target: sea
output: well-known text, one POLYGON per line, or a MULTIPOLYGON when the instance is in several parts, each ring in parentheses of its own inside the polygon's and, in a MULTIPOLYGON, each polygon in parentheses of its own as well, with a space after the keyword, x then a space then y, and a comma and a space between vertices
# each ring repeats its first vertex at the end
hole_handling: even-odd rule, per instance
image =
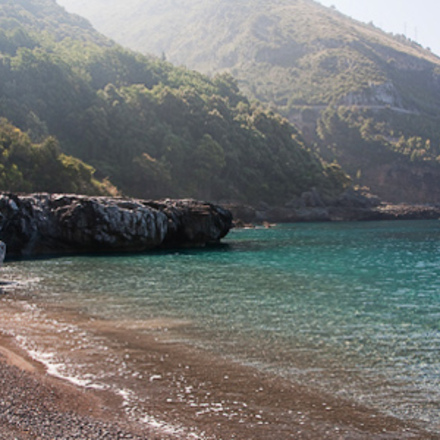
MULTIPOLYGON (((86 320, 104 322, 109 326, 129 328, 155 333, 158 328, 170 332, 170 339, 294 382, 322 390, 438 432, 440 428, 440 221, 396 221, 384 222, 286 224, 266 228, 233 229, 219 246, 196 249, 168 250, 141 254, 72 256, 6 261, 0 272, 4 285, 0 301, 0 331, 14 338, 17 343, 37 360, 45 364, 50 373, 86 387, 101 389, 114 387, 111 374, 136 376, 136 364, 117 356, 106 340, 75 321, 79 315, 86 320), (112 374, 104 366, 109 362, 113 365, 112 374)), ((126 405, 134 405, 136 390, 120 389, 119 393, 127 399, 126 405)))

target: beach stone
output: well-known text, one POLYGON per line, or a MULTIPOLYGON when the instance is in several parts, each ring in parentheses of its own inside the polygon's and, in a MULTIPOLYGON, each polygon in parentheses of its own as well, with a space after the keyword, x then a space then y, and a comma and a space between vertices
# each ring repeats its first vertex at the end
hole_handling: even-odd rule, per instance
POLYGON ((45 254, 107 252, 136 252, 165 247, 182 246, 203 246, 209 243, 217 242, 227 234, 232 226, 232 216, 230 212, 213 204, 191 200, 174 200, 152 201, 105 197, 93 197, 63 194, 35 194, 23 195, 4 193, 0 197, 0 239, 7 244, 8 255, 17 256, 31 256, 45 254))

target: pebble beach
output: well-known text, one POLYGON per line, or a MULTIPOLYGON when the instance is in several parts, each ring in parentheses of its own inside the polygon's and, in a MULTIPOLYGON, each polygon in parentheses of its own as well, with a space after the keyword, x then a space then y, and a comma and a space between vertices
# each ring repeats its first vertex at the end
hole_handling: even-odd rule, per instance
MULTIPOLYGON (((0 341, 0 439, 5 440, 67 439, 108 440, 130 439, 141 440, 202 439, 236 439, 241 440, 268 439, 369 439, 439 439, 438 435, 421 431, 398 420, 376 414, 365 408, 353 406, 346 402, 326 396, 326 407, 321 406, 323 397, 301 387, 289 385, 272 377, 265 377, 240 366, 232 366, 220 361, 216 368, 215 363, 201 356, 196 359, 191 351, 186 355, 178 348, 175 359, 171 354, 169 361, 162 365, 161 375, 166 376, 169 371, 177 368, 177 359, 187 364, 186 384, 209 380, 212 398, 224 403, 221 413, 202 414, 198 411, 192 411, 188 402, 175 403, 171 412, 169 403, 161 406, 162 394, 175 392, 176 384, 173 380, 152 388, 151 393, 158 398, 156 409, 164 415, 168 414, 185 423, 194 431, 187 430, 172 434, 158 427, 135 423, 127 418, 121 408, 121 403, 116 397, 81 388, 48 375, 42 366, 33 362, 11 344, 10 339, 2 337, 0 341), (244 412, 249 416, 246 421, 241 423, 226 417, 229 405, 244 397, 248 400, 244 412), (226 367, 231 377, 224 376, 226 367)), ((152 351, 159 348, 152 346, 152 351)))
POLYGON ((0 439, 5 440, 66 439, 108 440, 125 439, 135 440, 146 439, 156 440, 171 438, 164 435, 160 435, 145 431, 141 433, 123 419, 122 415, 115 412, 106 407, 100 399, 92 394, 46 375, 38 366, 34 366, 26 360, 3 346, 0 350, 0 439))

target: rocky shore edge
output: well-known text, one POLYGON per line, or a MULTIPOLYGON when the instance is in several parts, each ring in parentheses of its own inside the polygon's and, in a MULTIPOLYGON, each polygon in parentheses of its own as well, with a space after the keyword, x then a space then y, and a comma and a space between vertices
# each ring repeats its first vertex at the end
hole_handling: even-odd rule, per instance
POLYGON ((435 220, 440 219, 440 205, 414 204, 396 204, 384 202, 366 190, 357 190, 352 188, 347 190, 336 199, 332 200, 326 200, 314 189, 303 193, 283 206, 272 206, 262 203, 255 207, 247 205, 230 203, 223 205, 232 213, 237 227, 253 224, 274 223, 315 222, 325 222, 399 220, 435 220))
POLYGON ((257 207, 234 203, 226 203, 221 206, 191 199, 177 200, 167 199, 158 201, 113 197, 96 197, 67 194, 50 194, 46 193, 28 194, 0 193, 0 261, 4 256, 6 243, 7 257, 27 257, 73 253, 138 252, 167 248, 202 247, 212 243, 219 243, 233 227, 240 227, 253 224, 278 223, 355 221, 440 219, 440 205, 418 205, 385 203, 367 191, 350 189, 334 200, 326 200, 313 188, 282 206, 270 206, 262 202, 257 207))
POLYGON ((228 233, 232 226, 232 214, 227 210, 214 204, 192 200, 169 200, 153 201, 128 198, 94 197, 65 194, 22 194, 2 193, 0 197, 0 240, 7 245, 7 256, 19 257, 66 253, 138 252, 156 249, 179 247, 201 247, 211 243, 217 243, 228 233))

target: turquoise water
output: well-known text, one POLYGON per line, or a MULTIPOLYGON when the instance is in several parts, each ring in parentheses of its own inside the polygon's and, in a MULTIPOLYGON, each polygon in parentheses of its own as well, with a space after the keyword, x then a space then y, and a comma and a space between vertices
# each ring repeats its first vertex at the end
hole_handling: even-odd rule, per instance
POLYGON ((284 225, 271 229, 233 230, 220 248, 161 252, 145 255, 63 257, 54 259, 8 262, 4 270, 9 277, 29 281, 40 306, 45 303, 74 308, 83 314, 110 321, 139 321, 160 318, 187 322, 173 336, 178 339, 276 374, 362 402, 398 417, 420 421, 437 430, 440 423, 440 221, 396 222, 284 225))

